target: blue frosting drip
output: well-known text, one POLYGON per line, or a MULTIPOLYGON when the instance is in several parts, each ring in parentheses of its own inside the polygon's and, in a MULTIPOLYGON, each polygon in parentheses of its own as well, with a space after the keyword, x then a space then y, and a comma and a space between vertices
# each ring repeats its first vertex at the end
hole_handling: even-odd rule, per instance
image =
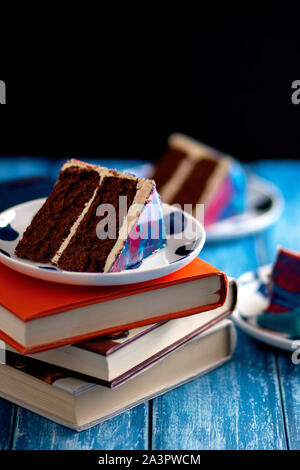
POLYGON ((119 272, 132 267, 133 268, 145 258, 166 246, 166 234, 161 203, 158 193, 154 189, 149 197, 149 202, 144 207, 136 224, 132 229, 129 236, 126 241, 122 250, 111 269, 111 272, 119 272))
POLYGON ((133 270, 139 268, 142 264, 142 260, 133 265, 128 267, 127 269, 129 270, 133 270))

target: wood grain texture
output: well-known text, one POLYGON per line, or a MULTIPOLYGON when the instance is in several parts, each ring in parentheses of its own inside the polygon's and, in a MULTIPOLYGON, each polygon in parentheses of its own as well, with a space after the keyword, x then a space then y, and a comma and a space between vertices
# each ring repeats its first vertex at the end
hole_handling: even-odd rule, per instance
POLYGON ((7 401, 0 398, 0 450, 7 450, 10 448, 10 444, 13 433, 14 418, 16 407, 7 401))
POLYGON ((300 355, 300 341, 298 344, 298 361, 297 365, 294 365, 289 354, 282 354, 278 355, 278 368, 279 372, 283 403, 283 407, 286 426, 287 437, 289 449, 294 450, 300 450, 300 365, 299 361, 300 355))
POLYGON ((282 413, 280 402, 280 394, 274 357, 264 346, 253 341, 239 331, 238 344, 233 360, 215 371, 154 400, 153 417, 153 449, 160 449, 250 449, 286 449, 286 444, 282 413))
POLYGON ((265 259, 259 259, 263 264, 272 262, 275 256, 278 244, 287 248, 300 251, 300 238, 299 234, 300 224, 299 212, 300 202, 300 187, 298 183, 300 176, 300 162, 296 161, 292 162, 285 162, 261 161, 251 165, 255 173, 274 183, 281 191, 285 201, 285 205, 284 210, 279 220, 269 229, 262 233, 260 237, 264 239, 265 245, 265 259))
MULTIPOLYGON (((293 250, 300 251, 300 220, 299 216, 300 200, 300 185, 294 182, 299 180, 300 170, 300 162, 258 162, 253 165, 255 172, 271 181, 279 187, 285 199, 285 209, 279 221, 273 227, 262 234, 260 242, 262 248, 260 251, 260 258, 261 264, 265 264, 273 262, 278 244, 293 250)), ((276 352, 281 389, 285 422, 289 449, 300 449, 300 364, 294 365, 292 361, 292 355, 279 351, 276 352)))
MULTIPOLYGON (((152 440, 154 449, 286 449, 286 443, 281 405, 279 382, 277 377, 275 357, 273 353, 241 332, 238 332, 238 345, 232 361, 215 371, 193 382, 154 400, 153 407, 153 433, 152 440)), ((243 239, 216 245, 207 245, 202 254, 203 258, 233 276, 238 276, 248 270, 257 269, 256 243, 254 236, 243 239)))
MULTIPOLYGON (((300 449, 300 382, 299 366, 293 365, 290 356, 260 343, 239 332, 237 349, 231 362, 220 368, 153 401, 153 422, 150 424, 149 404, 142 405, 88 431, 78 434, 21 408, 17 407, 16 424, 13 433, 14 413, 15 407, 0 399, 0 448, 8 448, 11 441, 13 449, 148 449, 149 436, 153 449, 269 449, 300 449), (149 425, 153 435, 149 435, 149 425)), ((288 248, 300 250, 300 220, 298 216, 300 204, 300 187, 295 182, 295 175, 300 175, 300 162, 265 162, 261 161, 249 165, 254 171, 278 185, 287 201, 284 213, 278 223, 258 236, 217 244, 206 245, 202 253, 203 258, 233 276, 238 276, 248 270, 253 270, 259 265, 271 262, 276 252, 276 246, 280 243, 288 248)), ((50 162, 46 159, 36 160, 19 158, 12 166, 8 161, 0 160, 0 180, 37 175, 55 174, 62 162, 50 162)), ((120 168, 134 165, 132 161, 113 165, 120 168)))
POLYGON ((247 237, 240 240, 228 241, 216 244, 206 244, 201 253, 201 258, 222 270, 228 275, 234 277, 238 277, 246 271, 256 269, 258 266, 258 262, 256 252, 256 239, 253 237, 247 237))
POLYGON ((29 411, 19 407, 17 414, 12 448, 20 450, 70 450, 74 449, 81 450, 143 450, 148 448, 148 404, 146 403, 124 413, 112 419, 81 433, 73 431, 63 426, 54 423, 29 411))

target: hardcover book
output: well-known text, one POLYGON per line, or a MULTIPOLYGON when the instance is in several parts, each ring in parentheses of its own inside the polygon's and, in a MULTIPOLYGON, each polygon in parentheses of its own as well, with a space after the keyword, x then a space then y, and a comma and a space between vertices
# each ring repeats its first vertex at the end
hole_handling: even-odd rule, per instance
MULTIPOLYGON (((215 310, 205 312, 187 317, 154 324, 101 337, 96 338, 79 343, 28 355, 28 364, 30 358, 47 368, 49 364, 55 365, 63 374, 67 371, 81 379, 94 382, 112 388, 116 387, 152 366, 164 357, 191 339, 231 314, 235 307, 237 298, 237 284, 232 278, 229 282, 227 299, 223 305, 215 310)), ((6 349, 14 354, 18 352, 8 344, 6 349)))
POLYGON ((228 288, 226 274, 198 258, 187 266, 172 274, 159 279, 132 285, 101 287, 93 287, 62 285, 35 279, 16 272, 0 263, 0 338, 23 354, 33 353, 83 341, 90 338, 126 329, 131 329, 168 320, 216 309, 225 303, 228 288))
POLYGON ((67 373, 58 371, 55 366, 41 367, 38 361, 27 363, 28 358, 24 356, 8 355, 8 363, 0 366, 0 396, 56 422, 79 431, 89 428, 141 403, 153 398, 202 375, 223 364, 232 356, 235 344, 235 330, 231 320, 223 320, 214 326, 194 337, 158 362, 152 367, 113 390, 97 384, 80 380, 67 373))

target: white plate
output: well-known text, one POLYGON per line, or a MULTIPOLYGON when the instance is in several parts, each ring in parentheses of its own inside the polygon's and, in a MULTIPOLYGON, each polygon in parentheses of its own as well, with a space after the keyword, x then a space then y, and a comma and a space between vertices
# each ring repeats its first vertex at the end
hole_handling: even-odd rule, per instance
MULTIPOLYGON (((248 173, 248 206, 246 211, 242 214, 226 218, 205 228, 206 232, 206 238, 207 242, 215 242, 237 238, 249 235, 263 230, 277 221, 281 214, 284 206, 283 198, 278 188, 271 183, 253 174, 248 173)), ((140 176, 149 177, 153 172, 153 165, 149 164, 145 164, 134 168, 129 168, 126 170, 140 176)))
POLYGON ((256 320, 257 315, 263 312, 268 305, 269 300, 266 293, 266 289, 268 282, 268 277, 271 271, 271 265, 260 268, 256 271, 246 273, 238 279, 239 292, 237 308, 233 314, 232 317, 236 324, 245 332, 256 339, 273 346, 292 352, 300 348, 300 340, 290 339, 283 333, 266 329, 261 327, 256 320))
POLYGON ((14 270, 33 277, 41 279, 65 284, 88 285, 112 285, 133 284, 158 278, 174 272, 185 266, 198 256, 205 242, 205 232, 201 224, 189 214, 181 211, 163 203, 163 211, 167 234, 167 247, 145 258, 139 266, 117 273, 78 273, 63 271, 50 264, 43 264, 17 258, 14 253, 16 245, 35 214, 44 202, 46 198, 43 198, 21 204, 5 211, 0 216, 0 261, 14 270), (173 234, 175 226, 177 232, 173 234), (180 223, 184 219, 184 224, 180 223))
POLYGON ((207 241, 219 241, 237 238, 245 236, 262 231, 277 221, 281 214, 284 206, 283 198, 278 188, 271 183, 255 175, 252 174, 248 176, 248 206, 246 210, 243 214, 233 216, 213 224, 206 228, 207 241))

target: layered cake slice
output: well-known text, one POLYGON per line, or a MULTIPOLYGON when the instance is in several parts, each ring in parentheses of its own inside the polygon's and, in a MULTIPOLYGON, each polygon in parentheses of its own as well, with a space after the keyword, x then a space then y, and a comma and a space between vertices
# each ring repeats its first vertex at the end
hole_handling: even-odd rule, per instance
POLYGON ((152 177, 156 182, 157 187, 163 202, 170 204, 191 205, 196 216, 196 204, 204 204, 205 210, 205 226, 216 221, 244 211, 246 199, 246 178, 243 170, 237 161, 193 139, 181 134, 172 134, 168 140, 168 150, 156 166, 152 177))
POLYGON ((292 338, 300 338, 300 253, 296 253, 279 247, 277 255, 271 274, 269 289, 270 289, 270 302, 267 310, 257 317, 257 321, 260 326, 272 330, 279 331, 286 334, 292 338))
POLYGON ((72 159, 64 164, 53 190, 26 230, 16 248, 15 254, 19 257, 42 263, 51 262, 63 270, 83 272, 118 272, 137 264, 143 259, 166 245, 161 203, 153 180, 145 179, 72 159))

